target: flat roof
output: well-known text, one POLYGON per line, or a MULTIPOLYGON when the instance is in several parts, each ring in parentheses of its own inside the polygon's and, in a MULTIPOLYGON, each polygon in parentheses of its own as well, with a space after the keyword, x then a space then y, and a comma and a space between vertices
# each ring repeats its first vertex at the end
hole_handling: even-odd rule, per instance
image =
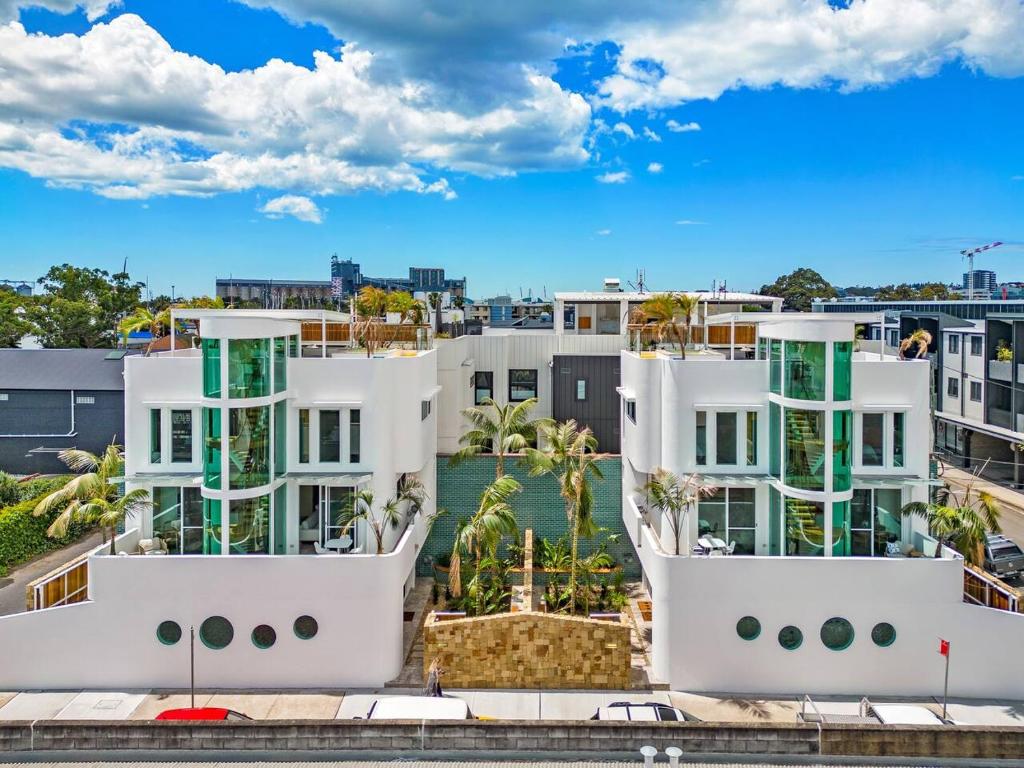
POLYGON ((707 316, 705 323, 709 325, 721 325, 733 323, 754 324, 785 321, 821 323, 828 322, 838 322, 868 324, 878 322, 880 312, 845 313, 780 312, 733 312, 707 316))
POLYGON ((124 356, 111 356, 112 349, 0 349, 0 389, 79 391, 124 391, 124 356))
POLYGON ((682 293, 699 298, 708 302, 733 303, 738 302, 772 302, 781 301, 781 298, 750 293, 736 292, 684 291, 650 291, 641 293, 636 291, 608 291, 596 290, 577 292, 557 292, 553 295, 556 300, 576 302, 587 301, 619 301, 623 299, 640 302, 645 301, 656 295, 664 293, 682 293))
POLYGON ((348 313, 332 310, 314 309, 303 310, 299 309, 206 309, 172 308, 170 313, 177 319, 196 319, 222 317, 229 318, 243 318, 312 321, 349 322, 349 317, 348 313))

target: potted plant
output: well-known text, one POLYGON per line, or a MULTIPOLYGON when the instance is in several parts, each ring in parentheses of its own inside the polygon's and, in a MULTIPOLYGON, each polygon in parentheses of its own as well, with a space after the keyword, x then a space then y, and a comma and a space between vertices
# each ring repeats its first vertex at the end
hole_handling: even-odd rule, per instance
POLYGON ((989 371, 991 378, 1010 382, 1012 374, 1013 349, 1005 339, 999 339, 995 351, 995 359, 989 362, 989 371))

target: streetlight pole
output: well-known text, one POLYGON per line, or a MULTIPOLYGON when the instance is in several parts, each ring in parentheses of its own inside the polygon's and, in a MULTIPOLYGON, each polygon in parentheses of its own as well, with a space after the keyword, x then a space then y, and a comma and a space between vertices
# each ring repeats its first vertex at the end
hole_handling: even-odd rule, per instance
POLYGON ((195 639, 195 635, 194 626, 190 626, 190 688, 191 708, 195 710, 195 647, 194 643, 195 639))

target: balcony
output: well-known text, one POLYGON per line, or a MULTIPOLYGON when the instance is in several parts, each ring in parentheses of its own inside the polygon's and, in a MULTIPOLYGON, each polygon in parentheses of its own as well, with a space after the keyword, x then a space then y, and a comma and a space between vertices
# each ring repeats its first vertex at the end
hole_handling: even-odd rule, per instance
POLYGON ((1013 362, 1008 361, 990 360, 988 364, 989 368, 989 378, 993 380, 1006 382, 1007 383, 1012 383, 1013 362))

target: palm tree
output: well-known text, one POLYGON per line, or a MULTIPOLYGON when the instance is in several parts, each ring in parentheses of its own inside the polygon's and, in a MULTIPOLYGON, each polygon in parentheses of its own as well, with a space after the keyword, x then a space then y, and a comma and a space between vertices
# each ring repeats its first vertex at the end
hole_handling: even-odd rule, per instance
POLYGON ((472 596, 478 600, 481 590, 479 578, 481 560, 485 555, 494 558, 503 535, 515 535, 519 532, 515 516, 510 504, 511 497, 522 489, 520 483, 510 476, 498 478, 485 488, 481 495, 478 509, 468 521, 459 521, 452 551, 449 580, 453 596, 461 595, 461 561, 463 553, 474 556, 474 576, 470 586, 472 596))
POLYGON ((452 302, 454 307, 459 310, 463 309, 465 302, 465 297, 457 295, 453 298, 452 302))
POLYGON ((646 484, 637 490, 646 494, 649 504, 660 511, 663 519, 667 519, 673 535, 674 555, 680 555, 679 542, 682 532, 687 529, 687 516, 701 498, 713 495, 717 489, 711 486, 700 486, 699 477, 695 472, 684 479, 664 468, 657 468, 646 484))
POLYGON ((121 495, 118 487, 123 465, 123 455, 119 446, 111 444, 101 456, 82 450, 70 449, 60 452, 58 456, 71 470, 82 473, 72 478, 61 488, 40 500, 32 512, 36 516, 42 516, 60 508, 60 513, 47 529, 47 535, 54 538, 63 538, 74 520, 93 522, 110 529, 110 554, 116 554, 115 540, 117 527, 129 517, 151 507, 148 491, 137 489, 121 495))
POLYGON ((435 335, 441 332, 441 311, 440 313, 442 295, 438 292, 429 292, 428 297, 429 304, 434 313, 434 329, 435 335))
POLYGON ((530 476, 549 474, 557 477, 571 535, 569 594, 572 596, 571 611, 575 615, 576 576, 578 561, 578 544, 580 535, 591 536, 594 532, 592 515, 593 497, 591 478, 604 478, 596 462, 599 456, 596 452, 597 441, 589 428, 579 429, 574 419, 560 424, 547 424, 542 427, 542 435, 547 446, 544 450, 527 449, 527 460, 530 465, 530 476))
POLYGON ((533 420, 529 419, 529 412, 538 402, 537 398, 530 398, 526 400, 501 406, 491 398, 486 398, 481 405, 465 409, 461 413, 471 422, 471 428, 461 436, 460 442, 464 447, 450 457, 449 464, 455 466, 467 459, 488 452, 496 456, 496 479, 504 475, 505 456, 522 452, 536 442, 540 430, 552 421, 545 418, 533 420))
POLYGON ((924 358, 927 354, 933 339, 932 335, 926 329, 918 328, 901 340, 899 347, 899 355, 900 359, 908 359, 913 350, 913 358, 918 359, 924 358))
POLYGON ((963 555, 966 561, 976 566, 981 566, 984 560, 984 547, 988 533, 1001 533, 999 521, 1001 514, 999 505, 992 495, 982 490, 974 491, 974 484, 979 475, 975 475, 960 492, 955 491, 947 485, 937 491, 933 502, 912 502, 904 506, 901 511, 904 516, 913 515, 927 520, 931 534, 942 542, 947 542, 963 555))
POLYGON ((375 499, 372 491, 368 489, 361 489, 354 494, 350 511, 344 522, 346 528, 351 528, 359 519, 364 520, 375 538, 377 547, 376 555, 384 555, 384 538, 387 528, 397 529, 402 521, 402 516, 397 498, 392 497, 385 502, 375 514, 373 507, 375 499))
POLYGON ((421 479, 415 473, 406 473, 401 476, 397 488, 397 497, 399 502, 407 502, 410 516, 413 516, 419 512, 428 497, 427 490, 421 479))
POLYGON ((156 314, 146 307, 138 306, 133 313, 122 318, 118 325, 118 330, 125 344, 131 333, 148 330, 154 339, 162 335, 162 331, 169 323, 169 311, 166 309, 156 314))
POLYGON ((652 327, 659 341, 663 342, 670 334, 674 336, 681 349, 681 353, 685 358, 685 341, 679 326, 680 307, 675 297, 670 293, 654 294, 640 305, 639 311, 644 323, 652 327))
POLYGON ((692 319, 699 306, 700 301, 698 296, 684 293, 679 293, 672 296, 675 302, 682 319, 684 328, 684 342, 681 346, 681 357, 685 360, 685 350, 686 344, 689 344, 691 339, 691 329, 692 319))

